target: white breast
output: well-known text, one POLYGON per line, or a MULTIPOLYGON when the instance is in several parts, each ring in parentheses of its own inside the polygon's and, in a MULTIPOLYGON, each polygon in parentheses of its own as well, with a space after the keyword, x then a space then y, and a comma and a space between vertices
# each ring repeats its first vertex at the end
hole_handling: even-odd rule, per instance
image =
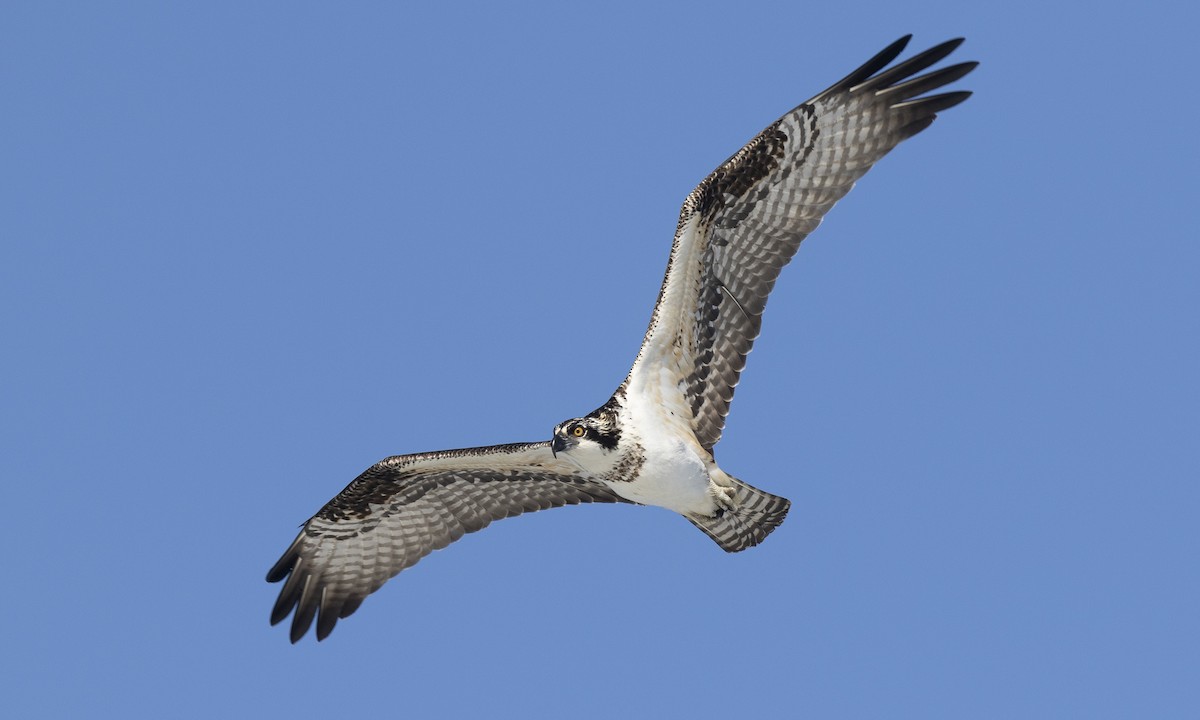
POLYGON ((634 480, 609 482, 609 487, 621 496, 639 503, 664 507, 679 513, 711 514, 716 508, 709 494, 709 472, 715 465, 696 440, 690 424, 690 409, 685 405, 673 374, 661 370, 632 376, 626 389, 625 410, 622 420, 623 440, 637 441, 646 457, 634 480))

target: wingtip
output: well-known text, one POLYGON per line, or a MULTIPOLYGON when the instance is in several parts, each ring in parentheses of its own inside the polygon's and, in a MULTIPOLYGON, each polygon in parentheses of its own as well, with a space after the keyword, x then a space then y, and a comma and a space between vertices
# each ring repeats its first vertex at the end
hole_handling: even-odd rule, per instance
POLYGON ((336 625, 339 615, 340 608, 336 602, 330 603, 323 602, 320 606, 316 624, 316 638, 318 642, 322 641, 330 635, 336 625))
POLYGON ((299 555, 299 549, 304 537, 304 533, 300 533, 271 568, 267 571, 266 578, 267 583, 275 583, 285 579, 290 575, 295 568, 299 555))
POLYGON ((291 613, 291 608, 289 607, 281 614, 278 609, 274 609, 270 617, 270 624, 272 627, 277 625, 285 619, 291 613))
POLYGON ((914 34, 908 33, 897 39, 851 73, 817 96, 818 98, 833 92, 844 91, 861 86, 871 85, 884 86, 899 78, 907 77, 943 59, 957 48, 965 41, 965 37, 957 37, 943 42, 884 72, 892 62, 896 60, 912 40, 914 34))
POLYGON ((965 37, 957 37, 943 42, 930 49, 927 53, 937 59, 929 64, 931 65, 946 58, 959 48, 965 41, 965 37))
POLYGON ((886 57, 887 59, 882 62, 884 66, 891 62, 903 52, 914 37, 911 32, 902 36, 891 43, 873 57, 872 62, 879 60, 886 57))
POLYGON ((849 74, 816 96, 818 98, 830 93, 846 90, 863 82, 886 67, 902 53, 912 38, 912 34, 907 34, 895 40, 849 74))
POLYGON ((308 631, 308 623, 302 624, 294 620, 289 634, 290 642, 294 644, 298 643, 308 631))
POLYGON ((961 90, 917 98, 893 105, 894 108, 911 107, 919 107, 930 114, 939 113, 962 103, 972 95, 972 91, 961 90))
POLYGON ((283 561, 288 557, 285 555, 269 569, 265 576, 266 583, 276 583, 287 577, 291 569, 290 564, 283 561))

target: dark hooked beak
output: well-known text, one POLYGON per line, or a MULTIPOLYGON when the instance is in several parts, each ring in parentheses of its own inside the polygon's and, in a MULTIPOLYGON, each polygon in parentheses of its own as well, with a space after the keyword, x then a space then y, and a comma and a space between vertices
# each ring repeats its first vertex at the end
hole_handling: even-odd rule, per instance
POLYGON ((552 439, 550 444, 550 448, 552 452, 552 455, 556 456, 559 451, 565 450, 566 446, 566 441, 561 435, 555 434, 552 439))

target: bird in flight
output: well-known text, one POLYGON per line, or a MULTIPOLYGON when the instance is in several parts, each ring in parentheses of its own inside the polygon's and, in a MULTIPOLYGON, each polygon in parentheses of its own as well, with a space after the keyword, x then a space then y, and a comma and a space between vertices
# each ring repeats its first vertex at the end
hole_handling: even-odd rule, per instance
POLYGON ((839 82, 777 119, 702 181, 683 202, 665 277, 644 339, 630 372, 608 401, 588 414, 560 422, 546 441, 392 456, 371 466, 315 514, 267 575, 268 582, 284 582, 270 618, 274 626, 293 613, 290 637, 296 643, 315 622, 319 641, 385 582, 426 555, 497 520, 539 510, 581 503, 630 503, 660 506, 679 513, 729 553, 760 544, 785 519, 790 501, 744 483, 717 466, 712 450, 720 439, 738 379, 759 331, 767 298, 781 270, 830 209, 885 154, 932 123, 937 114, 968 99, 967 90, 928 94, 969 74, 978 63, 964 62, 920 75, 960 46, 962 39, 948 41, 890 67, 912 36, 897 40, 839 82))

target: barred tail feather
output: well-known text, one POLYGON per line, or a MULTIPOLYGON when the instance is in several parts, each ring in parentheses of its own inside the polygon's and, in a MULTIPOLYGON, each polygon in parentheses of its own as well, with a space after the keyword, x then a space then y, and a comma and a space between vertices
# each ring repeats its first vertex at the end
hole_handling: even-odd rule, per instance
POLYGON ((763 491, 730 477, 737 484, 731 509, 722 509, 712 516, 684 515, 688 520, 712 539, 726 552, 737 552, 759 544, 777 527, 783 522, 790 508, 790 500, 763 491))

